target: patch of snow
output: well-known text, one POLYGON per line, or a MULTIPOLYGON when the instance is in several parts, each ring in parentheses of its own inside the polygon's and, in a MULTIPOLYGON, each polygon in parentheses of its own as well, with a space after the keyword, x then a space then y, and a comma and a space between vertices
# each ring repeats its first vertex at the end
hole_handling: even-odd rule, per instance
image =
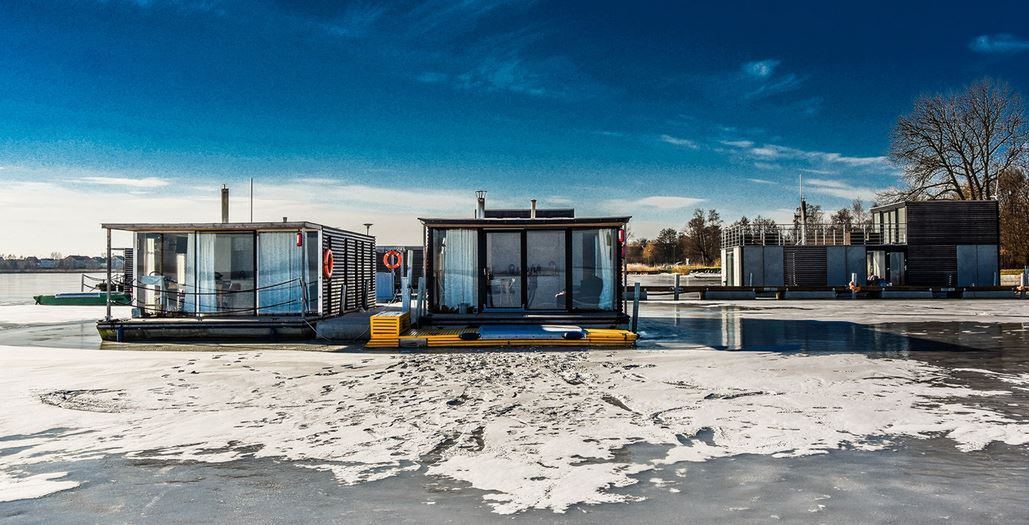
POLYGON ((78 487, 80 482, 62 479, 67 476, 68 472, 58 472, 33 475, 16 475, 9 471, 0 470, 0 502, 6 502, 19 500, 39 498, 53 493, 78 487))

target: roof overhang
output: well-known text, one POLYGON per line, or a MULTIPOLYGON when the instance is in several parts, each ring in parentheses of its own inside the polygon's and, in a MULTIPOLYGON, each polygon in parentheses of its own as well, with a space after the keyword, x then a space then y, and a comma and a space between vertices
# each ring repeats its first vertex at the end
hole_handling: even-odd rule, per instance
POLYGON ((282 231, 319 230, 323 229, 323 225, 304 221, 297 222, 256 222, 234 223, 105 223, 100 226, 105 229, 138 232, 176 232, 207 231, 211 232, 224 231, 282 231))
POLYGON ((418 218, 425 226, 435 228, 501 229, 553 229, 557 227, 591 228, 619 228, 624 226, 632 217, 562 218, 512 219, 500 219, 488 218, 484 219, 436 218, 418 218))

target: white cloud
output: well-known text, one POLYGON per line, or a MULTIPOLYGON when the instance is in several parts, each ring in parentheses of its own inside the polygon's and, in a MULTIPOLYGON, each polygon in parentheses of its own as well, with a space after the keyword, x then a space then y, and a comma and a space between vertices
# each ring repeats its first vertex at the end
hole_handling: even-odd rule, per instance
POLYGON ((167 180, 155 177, 134 178, 124 177, 94 176, 88 176, 73 180, 75 182, 98 185, 113 186, 121 186, 135 188, 152 188, 163 187, 170 184, 167 180))
MULTIPOLYGON (((812 151, 772 144, 765 144, 761 146, 755 146, 749 141, 722 141, 723 144, 732 146, 749 155, 766 161, 773 160, 787 160, 806 161, 810 163, 843 165, 848 167, 887 168, 889 165, 887 157, 883 156, 863 157, 849 156, 834 152, 812 151)), ((809 170, 814 173, 827 174, 832 172, 827 170, 809 170)))
MULTIPOLYGON (((25 255, 44 255, 53 252, 99 255, 105 243, 100 223, 137 222, 214 222, 220 219, 220 184, 210 183, 168 185, 159 191, 141 191, 156 185, 152 182, 135 186, 125 185, 118 174, 77 173, 70 169, 45 170, 63 175, 48 181, 39 169, 11 168, 12 176, 20 180, 4 180, 4 191, 0 192, 0 246, 4 252, 25 255), (104 183, 83 184, 87 177, 110 179, 124 190, 104 183), (127 196, 111 206, 95 205, 110 201, 113 189, 127 196)), ((362 222, 373 223, 372 233, 385 243, 416 244, 421 242, 422 229, 416 218, 423 216, 470 217, 474 206, 474 189, 409 188, 379 187, 348 183, 341 179, 300 176, 277 182, 255 182, 254 219, 258 221, 279 221, 283 216, 363 232, 362 222)), ((249 188, 230 185, 230 220, 249 221, 249 188)), ((130 242, 128 235, 115 233, 115 244, 123 246, 130 242)))
POLYGON ((704 201, 704 199, 675 196, 649 196, 636 201, 637 205, 665 209, 678 209, 692 206, 704 201))
POLYGON ((749 148, 754 146, 754 142, 747 140, 742 140, 728 141, 724 140, 719 143, 729 146, 740 148, 749 148))
POLYGON ((766 78, 772 75, 777 67, 780 63, 780 61, 775 59, 768 59, 764 60, 744 63, 742 67, 743 72, 751 76, 762 78, 766 78))
POLYGON ((763 170, 774 170, 782 168, 780 165, 774 163, 760 162, 756 162, 752 164, 755 168, 763 170))
POLYGON ((974 52, 986 54, 995 54, 1016 53, 1025 51, 1029 51, 1029 40, 1019 38, 1014 35, 1005 33, 1000 33, 991 35, 984 34, 977 37, 969 42, 969 48, 974 52))
POLYGON ((660 141, 673 145, 686 147, 690 149, 698 149, 699 147, 695 141, 688 139, 675 137, 670 135, 665 134, 660 136, 660 141))
POLYGON ((756 178, 748 178, 747 180, 754 183, 761 184, 772 185, 777 184, 774 182, 769 180, 756 178))
POLYGON ((804 80, 795 74, 790 73, 771 80, 755 89, 746 93, 744 98, 753 99, 757 99, 766 97, 772 95, 798 89, 804 80))
POLYGON ((826 195, 848 200, 857 199, 868 201, 874 201, 876 194, 876 189, 872 188, 854 186, 844 181, 827 179, 805 179, 805 191, 812 193, 826 195))

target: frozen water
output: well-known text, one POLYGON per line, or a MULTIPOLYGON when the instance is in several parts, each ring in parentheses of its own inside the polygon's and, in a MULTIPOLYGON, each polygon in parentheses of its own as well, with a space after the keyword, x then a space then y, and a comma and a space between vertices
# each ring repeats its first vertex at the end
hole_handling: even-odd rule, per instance
MULTIPOLYGON (((125 477, 140 481, 114 493, 141 498, 140 503, 107 501, 136 511, 117 517, 143 522, 167 491, 159 480, 165 466, 180 475, 221 480, 231 494, 250 486, 218 474, 227 470, 259 471, 280 487, 308 478, 321 494, 344 494, 338 507, 408 509, 435 522, 451 515, 483 518, 482 511, 533 516, 538 512, 595 512, 612 519, 621 511, 668 520, 689 509, 697 516, 854 522, 865 511, 896 518, 912 505, 968 520, 1013 517, 1008 493, 1026 481, 1027 401, 1026 334, 1017 301, 948 303, 952 308, 899 322, 886 314, 895 302, 757 303, 714 307, 707 304, 645 305, 643 327, 650 336, 643 350, 598 352, 322 353, 278 351, 271 346, 239 350, 156 352, 62 349, 5 342, 0 380, 7 401, 0 409, 0 492, 28 498, 60 490, 36 502, 40 509, 58 510, 67 496, 84 491, 101 506, 105 497, 92 486, 125 477), (969 508, 982 486, 994 487, 988 508, 969 508), (923 488, 906 484, 896 464, 910 464, 923 488), (934 494, 950 491, 956 504, 934 504, 934 494), (439 492, 425 493, 428 483, 440 486, 439 492), (640 502, 596 507, 589 504, 640 502), (392 497, 371 495, 385 489, 392 497)), ((104 520, 99 517, 63 508, 63 521, 104 520)), ((5 503, 32 514, 32 499, 5 503)), ((200 508, 188 512, 196 520, 212 517, 200 508)), ((317 519, 318 506, 296 514, 317 519)), ((52 333, 30 343, 44 346, 52 333)), ((180 502, 191 492, 176 490, 180 502)))

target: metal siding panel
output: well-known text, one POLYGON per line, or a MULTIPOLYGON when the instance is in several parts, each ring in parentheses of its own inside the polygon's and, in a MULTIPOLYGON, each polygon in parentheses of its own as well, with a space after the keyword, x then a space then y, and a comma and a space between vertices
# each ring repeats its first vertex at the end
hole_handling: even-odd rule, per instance
POLYGON ((957 275, 957 286, 970 286, 977 283, 978 277, 978 251, 977 246, 971 245, 958 245, 956 249, 957 275))
POLYGON ((978 283, 981 285, 987 285, 991 286, 998 285, 999 276, 998 249, 997 245, 978 245, 977 250, 978 274, 978 283))
POLYGON ((828 286, 846 286, 849 282, 849 275, 847 275, 847 266, 846 247, 840 246, 831 246, 826 248, 826 282, 828 286))
POLYGON ((764 256, 763 247, 759 246, 748 245, 743 247, 743 257, 742 261, 743 273, 743 285, 748 286, 764 286, 764 256))
POLYGON ((866 250, 864 247, 853 246, 846 248, 847 268, 847 284, 850 283, 851 274, 856 274, 856 284, 861 285, 867 281, 867 273, 866 250))
POLYGON ((764 286, 782 286, 785 284, 784 279, 784 251, 782 246, 764 246, 764 286))

